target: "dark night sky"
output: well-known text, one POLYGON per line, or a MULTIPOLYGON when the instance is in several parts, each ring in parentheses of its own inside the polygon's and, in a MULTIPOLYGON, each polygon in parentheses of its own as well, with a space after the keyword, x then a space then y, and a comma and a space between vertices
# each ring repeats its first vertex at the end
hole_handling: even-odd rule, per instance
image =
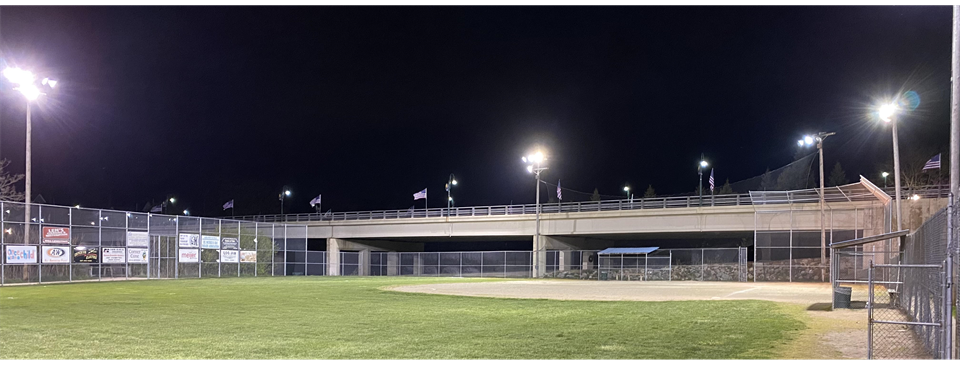
MULTIPOLYGON (((746 179, 793 161, 799 135, 824 129, 839 133, 827 140, 827 170, 840 160, 851 180, 861 173, 873 179, 892 156, 890 131, 874 121, 869 109, 881 99, 911 89, 923 98, 920 107, 903 118, 900 133, 903 157, 924 160, 948 147, 951 8, 944 7, 685 7, 1 7, 0 20, 6 62, 60 78, 63 87, 40 101, 34 113, 34 192, 57 204, 137 210, 172 193, 195 215, 221 215, 220 204, 236 197, 237 214, 278 213, 277 194, 285 184, 294 191, 286 209, 306 213, 310 198, 323 193, 323 210, 405 209, 413 204, 412 194, 427 186, 433 208, 443 205, 443 185, 452 171, 461 183, 455 191, 458 206, 533 203, 535 185, 520 159, 534 144, 544 145, 551 159, 544 180, 582 191, 618 195, 627 181, 640 193, 651 183, 663 195, 692 191, 697 183, 696 164, 702 151, 713 164, 719 181, 746 179)), ((24 109, 21 97, 2 83, 2 157, 12 159, 11 171, 23 172, 24 109)))

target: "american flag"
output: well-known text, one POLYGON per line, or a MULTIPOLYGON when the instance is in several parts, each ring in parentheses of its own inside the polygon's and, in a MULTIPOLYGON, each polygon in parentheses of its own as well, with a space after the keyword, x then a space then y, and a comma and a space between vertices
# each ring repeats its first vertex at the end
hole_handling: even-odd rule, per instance
POLYGON ((233 199, 227 202, 223 205, 223 210, 229 209, 234 207, 234 201, 233 199))
POLYGON ((711 169, 711 172, 709 178, 709 183, 711 192, 713 192, 715 187, 715 183, 713 169, 711 169))
POLYGON ((940 169, 941 167, 941 154, 937 154, 937 155, 933 157, 928 161, 925 164, 922 170, 933 169, 940 169))
POLYGON ((321 195, 318 195, 318 196, 310 201, 310 205, 313 206, 314 206, 321 203, 321 195))
POLYGON ((421 191, 417 193, 413 194, 414 200, 425 199, 426 199, 427 195, 427 190, 426 188, 421 191))
POLYGON ((560 182, 560 181, 558 178, 557 195, 558 199, 561 200, 562 200, 562 192, 560 182))

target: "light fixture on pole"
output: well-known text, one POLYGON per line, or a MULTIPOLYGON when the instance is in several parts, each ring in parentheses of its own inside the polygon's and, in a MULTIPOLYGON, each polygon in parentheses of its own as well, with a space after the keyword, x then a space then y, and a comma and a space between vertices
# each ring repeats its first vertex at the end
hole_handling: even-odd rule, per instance
POLYGON ((447 216, 450 217, 450 211, 453 201, 451 195, 451 191, 452 187, 457 185, 457 181, 452 173, 448 176, 448 182, 446 183, 445 188, 448 194, 447 209, 447 216))
MULTIPOLYGON (((36 84, 36 77, 32 72, 13 67, 8 67, 3 70, 3 76, 12 83, 17 85, 14 89, 19 91, 26 99, 26 144, 25 148, 26 152, 25 163, 25 222, 31 222, 31 190, 32 176, 31 151, 32 147, 31 142, 32 125, 31 116, 31 102, 37 100, 39 96, 44 94, 36 84)), ((42 86, 54 88, 58 82, 45 77, 41 82, 42 86)), ((24 244, 30 244, 30 228, 28 223, 24 231, 24 244)))
POLYGON ((887 186, 887 178, 889 175, 889 173, 887 172, 882 172, 881 175, 884 181, 884 187, 886 190, 887 186))
POLYGON ((892 130, 894 165, 895 195, 895 205, 897 220, 897 231, 902 230, 902 216, 900 192, 900 174, 899 155, 897 129, 897 120, 898 108, 896 104, 891 103, 879 107, 878 112, 879 119, 886 123, 892 124, 892 130))
POLYGON ((286 189, 285 189, 278 194, 278 198, 280 201, 281 205, 281 209, 280 213, 282 216, 283 212, 284 198, 287 197, 291 196, 291 191, 286 189))
POLYGON ((544 269, 545 261, 544 251, 542 248, 540 236, 540 183, 540 173, 548 168, 542 166, 545 159, 544 155, 540 150, 528 156, 522 157, 522 161, 529 164, 527 167, 527 171, 535 174, 536 182, 536 203, 535 207, 536 221, 536 230, 534 246, 534 269, 532 273, 533 278, 541 276, 546 273, 544 269))
POLYGON ((703 154, 701 154, 701 160, 699 163, 698 168, 699 182, 698 187, 699 201, 699 205, 702 205, 702 171, 709 165, 705 160, 703 154))
POLYGON ((821 245, 821 266, 825 265, 826 261, 826 245, 825 222, 825 189, 823 151, 823 142, 826 138, 835 134, 834 132, 819 132, 815 135, 807 135, 797 142, 801 145, 811 146, 816 140, 819 157, 820 186, 819 201, 820 205, 821 245))
POLYGON ((630 188, 627 184, 625 187, 624 185, 623 191, 624 191, 626 195, 626 199, 630 200, 630 188))

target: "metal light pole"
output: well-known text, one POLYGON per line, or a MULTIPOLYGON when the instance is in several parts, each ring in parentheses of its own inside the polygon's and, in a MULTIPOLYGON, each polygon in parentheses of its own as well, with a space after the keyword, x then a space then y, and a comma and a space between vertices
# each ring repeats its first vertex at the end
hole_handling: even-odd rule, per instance
POLYGON ((451 191, 452 187, 457 185, 457 182, 454 176, 455 175, 451 173, 448 178, 448 182, 446 183, 445 188, 448 194, 447 209, 447 215, 449 218, 450 214, 450 211, 452 203, 451 191))
POLYGON ((892 124, 892 134, 893 142, 894 164, 895 196, 896 205, 895 206, 897 218, 897 231, 902 230, 902 214, 900 198, 900 172, 899 155, 897 129, 897 106, 894 104, 889 104, 880 107, 879 114, 880 119, 888 123, 892 124))
MULTIPOLYGON (((31 106, 31 102, 39 98, 42 93, 36 84, 36 76, 29 71, 23 70, 19 68, 9 67, 3 70, 3 76, 16 85, 15 90, 20 91, 27 101, 26 110, 26 129, 25 162, 25 219, 24 244, 30 244, 31 200, 32 191, 31 140, 32 129, 31 106)), ((40 83, 53 89, 57 82, 48 78, 44 78, 40 83)))
POLYGON ((816 135, 810 136, 809 135, 798 141, 798 145, 802 146, 805 144, 808 146, 812 145, 813 141, 817 140, 817 145, 819 161, 820 188, 819 199, 820 209, 821 243, 821 266, 826 263, 826 245, 825 222, 825 187, 824 170, 823 147, 823 142, 826 138, 835 134, 834 132, 818 132, 816 135))
POLYGON ((286 190, 281 191, 278 197, 280 201, 281 205, 280 215, 283 215, 283 211, 284 199, 285 196, 290 196, 292 191, 284 189, 286 190))
POLYGON ((707 167, 708 163, 704 160, 703 154, 701 154, 701 160, 699 163, 698 168, 699 182, 698 186, 699 196, 699 205, 703 206, 702 205, 702 173, 703 169, 707 167))
POLYGON ((532 271, 532 277, 540 277, 541 271, 545 271, 541 261, 543 253, 540 236, 540 215, 541 211, 540 204, 540 173, 548 168, 541 166, 544 159, 543 153, 539 151, 529 156, 522 158, 523 162, 531 164, 527 166, 528 172, 534 173, 536 180, 536 202, 535 206, 536 224, 536 228, 534 248, 534 267, 532 271))

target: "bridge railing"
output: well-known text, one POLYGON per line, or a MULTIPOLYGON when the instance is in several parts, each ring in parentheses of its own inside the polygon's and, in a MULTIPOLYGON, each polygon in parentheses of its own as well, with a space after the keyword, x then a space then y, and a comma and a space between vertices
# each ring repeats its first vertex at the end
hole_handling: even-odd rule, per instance
MULTIPOLYGON (((445 208, 412 209, 318 213, 307 213, 276 215, 257 215, 228 217, 232 219, 263 222, 349 221, 356 220, 369 220, 479 216, 504 216, 536 213, 536 204, 525 204, 521 205, 503 205, 445 208)), ((754 205, 751 194, 704 195, 701 201, 700 196, 682 196, 577 202, 541 203, 541 213, 569 213, 630 210, 754 205)), ((791 192, 769 192, 773 194, 783 194, 782 202, 775 199, 768 200, 767 204, 779 203, 815 203, 820 200, 816 188, 791 192)), ((901 199, 908 199, 915 194, 923 198, 947 197, 948 186, 933 185, 914 188, 902 188, 901 199)), ((851 195, 836 189, 828 188, 824 198, 828 202, 838 202, 873 199, 870 194, 851 195)), ((894 187, 883 188, 889 195, 894 196, 894 187)))

